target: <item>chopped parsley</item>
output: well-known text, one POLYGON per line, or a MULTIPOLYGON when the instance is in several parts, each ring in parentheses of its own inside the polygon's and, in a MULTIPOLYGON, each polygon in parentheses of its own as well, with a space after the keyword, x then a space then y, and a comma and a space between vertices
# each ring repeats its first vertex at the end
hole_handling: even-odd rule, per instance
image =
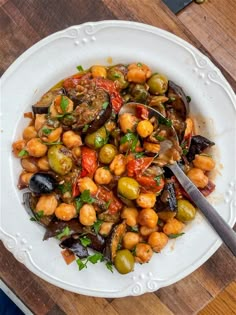
POLYGON ((112 262, 108 261, 109 262, 105 262, 107 263, 105 264, 108 270, 112 272, 113 274, 113 266, 112 262))
POLYGON ((161 180, 162 176, 160 175, 156 176, 154 179, 156 182, 158 186, 161 184, 161 180))
POLYGON ((138 226, 136 225, 132 227, 130 227, 130 231, 133 232, 137 233, 139 230, 138 226))
POLYGON ((139 67, 142 67, 142 63, 137 63, 138 68, 139 67))
POLYGON ((86 236, 81 237, 79 238, 80 240, 81 245, 85 247, 86 247, 91 244, 91 240, 86 236))
POLYGON ((155 136, 155 137, 159 142, 160 140, 160 142, 165 140, 166 138, 162 136, 158 135, 155 136))
POLYGON ((80 65, 79 65, 76 67, 79 72, 83 72, 84 70, 82 66, 80 65))
POLYGON ((30 218, 31 221, 38 221, 42 218, 44 217, 44 211, 43 210, 39 210, 41 211, 34 212, 34 217, 30 218))
POLYGON ((58 188, 61 192, 63 194, 67 192, 71 192, 72 190, 72 184, 68 182, 66 182, 66 183, 58 185, 58 188))
POLYGON ((184 148, 182 151, 183 155, 187 155, 188 151, 188 149, 184 148))
POLYGON ((136 159, 141 158, 143 157, 145 153, 143 152, 137 152, 139 153, 135 153, 135 157, 136 159))
POLYGON ((120 78, 122 76, 120 74, 116 73, 114 73, 113 76, 115 78, 120 78))
POLYGON ((170 127, 172 126, 172 121, 166 118, 159 116, 158 118, 158 122, 163 125, 167 125, 165 126, 170 127))
POLYGON ((48 128, 44 127, 43 126, 42 131, 45 135, 47 135, 52 134, 50 133, 54 130, 52 129, 50 129, 48 128))
POLYGON ((93 264, 96 264, 97 262, 105 260, 104 259, 104 258, 103 254, 99 253, 94 253, 96 254, 91 255, 86 258, 80 259, 79 257, 76 261, 80 271, 85 268, 87 268, 88 261, 89 262, 93 264))
POLYGON ((88 130, 89 126, 88 124, 87 124, 83 127, 82 132, 86 132, 88 130))
POLYGON ((69 236, 70 234, 70 229, 67 225, 62 231, 62 232, 57 235, 56 238, 60 240, 62 238, 66 236, 69 236))
POLYGON ((61 98, 60 106, 63 112, 66 112, 66 110, 69 104, 69 101, 67 97, 63 96, 61 98))
POLYGON ((88 203, 90 204, 94 202, 95 200, 92 196, 91 198, 90 191, 88 190, 84 190, 86 191, 83 191, 81 195, 77 198, 75 200, 77 213, 80 210, 84 203, 88 203))
POLYGON ((176 234, 169 234, 168 237, 172 239, 174 239, 181 236, 185 234, 186 233, 180 233, 176 234))
POLYGON ((106 209, 108 209, 112 201, 113 200, 110 200, 106 202, 104 206, 105 206, 106 209))
POLYGON ((102 109, 104 109, 104 110, 108 107, 109 103, 108 101, 104 102, 102 105, 102 109))
POLYGON ((190 96, 186 96, 187 101, 188 103, 191 102, 191 97, 190 96))
POLYGON ((96 234, 98 234, 98 233, 103 222, 102 220, 97 219, 97 221, 93 224, 93 228, 96 234))
POLYGON ((169 100, 169 102, 173 102, 177 99, 174 97, 170 97, 169 100))
POLYGON ((130 148, 132 152, 134 152, 137 144, 138 142, 138 136, 134 133, 129 131, 128 133, 127 133, 121 138, 120 143, 123 144, 128 142, 130 144, 130 148))
POLYGON ((24 149, 23 149, 18 153, 18 157, 22 157, 27 156, 29 155, 28 151, 27 151, 24 149))

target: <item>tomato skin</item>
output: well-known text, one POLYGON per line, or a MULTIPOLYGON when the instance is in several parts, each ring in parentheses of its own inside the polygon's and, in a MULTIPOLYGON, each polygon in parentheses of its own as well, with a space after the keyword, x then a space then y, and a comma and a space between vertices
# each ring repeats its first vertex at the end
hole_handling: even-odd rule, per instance
POLYGON ((154 178, 155 177, 143 176, 141 175, 136 178, 137 182, 141 185, 144 191, 148 192, 159 193, 164 188, 165 182, 163 178, 160 178, 160 181, 159 186, 157 183, 154 178))
POLYGON ((121 210, 123 205, 120 200, 116 197, 115 196, 112 191, 110 191, 101 186, 99 186, 98 191, 96 197, 104 202, 110 202, 110 204, 108 208, 108 212, 111 214, 114 214, 121 210))
POLYGON ((137 105, 136 108, 136 114, 137 118, 145 120, 147 120, 149 116, 149 110, 143 106, 141 105, 137 105))
POLYGON ((145 158, 133 159, 129 160, 127 164, 127 169, 129 178, 130 177, 134 177, 138 176, 144 172, 150 165, 153 162, 154 158, 150 157, 143 157, 145 158))
POLYGON ((81 80, 88 79, 92 76, 91 75, 90 73, 86 73, 82 72, 83 73, 78 73, 64 80, 62 85, 66 90, 76 88, 76 86, 80 84, 81 80))
POLYGON ((123 102, 122 98, 117 90, 115 83, 113 81, 102 78, 95 78, 94 80, 96 84, 96 86, 105 90, 110 96, 112 106, 115 112, 118 113, 123 104, 123 102))
POLYGON ((97 159, 97 155, 96 151, 87 147, 82 147, 81 150, 82 162, 82 166, 81 177, 83 177, 87 176, 91 178, 92 178, 98 166, 97 159))

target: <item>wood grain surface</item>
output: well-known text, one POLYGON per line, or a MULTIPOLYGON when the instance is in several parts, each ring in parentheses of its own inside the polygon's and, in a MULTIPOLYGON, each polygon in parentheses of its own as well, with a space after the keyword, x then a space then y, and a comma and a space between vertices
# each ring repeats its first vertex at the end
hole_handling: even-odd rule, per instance
MULTIPOLYGON (((236 90, 236 42, 235 38, 236 30, 236 0, 222 0, 220 6, 218 0, 208 0, 203 5, 191 4, 176 16, 159 0, 72 0, 68 1, 58 0, 0 0, 0 74, 2 74, 15 59, 28 48, 45 36, 72 25, 90 21, 113 19, 119 19, 137 21, 160 27, 177 35, 191 43, 208 56, 221 70, 233 88, 236 90)), ((167 315, 171 314, 184 315, 200 314, 205 315, 218 314, 223 315, 236 314, 236 260, 224 245, 201 267, 184 279, 170 286, 139 297, 129 297, 117 299, 106 299, 89 297, 75 294, 56 287, 39 278, 30 272, 11 255, 0 242, 0 277, 8 286, 27 306, 34 314, 45 315, 61 315, 65 314, 76 315, 119 315, 131 314, 142 315, 167 315)))

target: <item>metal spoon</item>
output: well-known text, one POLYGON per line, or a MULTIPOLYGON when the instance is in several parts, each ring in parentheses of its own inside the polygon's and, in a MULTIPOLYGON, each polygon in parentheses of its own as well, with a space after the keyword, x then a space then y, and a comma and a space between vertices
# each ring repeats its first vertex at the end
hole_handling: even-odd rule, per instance
MULTIPOLYGON (((168 167, 174 174, 178 180, 181 185, 188 194, 192 200, 201 211, 218 234, 231 251, 235 257, 236 255, 236 234, 233 230, 218 213, 216 210, 207 200, 197 188, 190 180, 185 174, 179 166, 176 161, 170 160, 172 161, 167 161, 166 167, 168 167)), ((131 113, 136 115, 136 106, 141 105, 149 110, 149 117, 155 116, 158 120, 166 119, 163 115, 153 108, 146 105, 141 104, 137 103, 127 103, 120 109, 119 115, 126 113, 131 113)), ((178 145, 178 138, 175 130, 173 126, 169 126, 169 130, 170 130, 173 136, 171 140, 172 141, 172 145, 176 147, 176 142, 178 145)))

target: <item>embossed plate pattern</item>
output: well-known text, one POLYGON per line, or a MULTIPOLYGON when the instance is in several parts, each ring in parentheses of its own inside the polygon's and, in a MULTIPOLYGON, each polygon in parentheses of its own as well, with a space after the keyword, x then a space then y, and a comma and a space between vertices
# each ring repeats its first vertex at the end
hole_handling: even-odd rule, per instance
POLYGON ((0 236, 7 249, 30 270, 47 281, 64 289, 87 295, 106 297, 119 297, 131 295, 137 295, 169 285, 185 277, 205 262, 217 249, 222 242, 199 213, 194 221, 186 227, 186 233, 179 239, 170 241, 161 254, 155 254, 150 263, 136 266, 135 271, 126 276, 110 272, 100 263, 79 272, 75 263, 66 266, 61 256, 57 240, 42 241, 44 230, 35 223, 31 222, 22 205, 22 194, 16 187, 20 168, 19 161, 11 156, 11 143, 18 138, 27 122, 23 117, 23 112, 30 110, 30 105, 36 102, 40 96, 59 80, 76 72, 76 66, 80 64, 85 68, 97 63, 106 64, 112 59, 112 63, 139 61, 147 64, 155 71, 162 72, 185 89, 186 93, 192 97, 191 111, 194 116, 204 115, 208 123, 204 132, 209 133, 215 142, 218 152, 216 156, 219 174, 215 180, 217 187, 211 199, 217 210, 232 227, 235 222, 236 212, 234 163, 235 155, 235 119, 236 102, 234 93, 218 69, 202 53, 181 39, 165 31, 144 24, 122 21, 105 21, 74 26, 45 38, 21 55, 3 75, 1 85, 1 156, 1 211, 0 236))

